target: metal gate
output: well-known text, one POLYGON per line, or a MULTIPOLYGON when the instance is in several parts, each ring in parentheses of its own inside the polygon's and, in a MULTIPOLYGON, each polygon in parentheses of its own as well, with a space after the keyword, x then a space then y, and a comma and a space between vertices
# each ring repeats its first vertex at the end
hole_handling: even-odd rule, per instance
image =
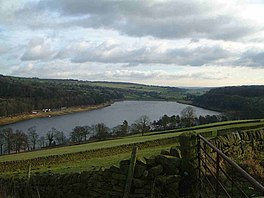
POLYGON ((263 185, 262 185, 246 172, 238 165, 217 148, 201 135, 198 135, 198 190, 199 194, 198 197, 213 197, 220 198, 225 197, 234 198, 247 197, 245 198, 253 197, 257 197, 264 196, 264 189, 263 185))

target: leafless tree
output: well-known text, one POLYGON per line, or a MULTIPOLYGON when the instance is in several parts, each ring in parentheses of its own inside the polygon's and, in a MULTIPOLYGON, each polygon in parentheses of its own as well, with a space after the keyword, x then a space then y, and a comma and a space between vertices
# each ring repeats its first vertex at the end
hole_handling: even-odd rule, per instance
POLYGON ((36 148, 36 146, 39 136, 36 131, 36 126, 33 126, 29 128, 28 131, 28 137, 30 145, 32 146, 31 149, 35 150, 36 148))
POLYGON ((189 127, 193 125, 195 120, 196 115, 195 112, 194 108, 190 106, 187 106, 186 108, 181 111, 181 115, 182 123, 187 127, 189 127))
POLYGON ((4 128, 3 130, 2 128, 0 135, 0 139, 2 139, 3 145, 6 145, 7 150, 8 154, 10 154, 12 149, 13 139, 13 133, 14 135, 12 128, 4 128))
POLYGON ((150 129, 151 124, 150 119, 148 116, 144 115, 142 116, 132 124, 131 129, 132 133, 141 133, 142 135, 143 136, 146 131, 147 133, 150 129))

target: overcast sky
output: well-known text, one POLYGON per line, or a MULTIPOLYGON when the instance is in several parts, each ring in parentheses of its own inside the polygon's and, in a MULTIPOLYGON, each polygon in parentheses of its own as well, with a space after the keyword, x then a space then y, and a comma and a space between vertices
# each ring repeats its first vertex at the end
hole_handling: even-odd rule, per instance
POLYGON ((95 80, 133 82, 158 85, 181 86, 220 86, 250 84, 264 84, 264 0, 258 0, 105 0, 0 0, 0 73, 6 75, 47 78, 70 78, 86 80, 95 80))

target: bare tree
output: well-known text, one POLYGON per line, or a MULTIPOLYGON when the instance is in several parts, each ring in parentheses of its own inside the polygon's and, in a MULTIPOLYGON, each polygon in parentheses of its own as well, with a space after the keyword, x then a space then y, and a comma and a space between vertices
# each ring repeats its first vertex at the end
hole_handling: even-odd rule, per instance
POLYGON ((95 137, 99 139, 103 139, 107 138, 110 134, 109 133, 110 129, 103 123, 99 123, 94 126, 95 135, 96 133, 95 137))
POLYGON ((7 151, 9 155, 12 149, 13 139, 12 141, 13 137, 13 132, 12 128, 4 128, 3 130, 2 128, 0 135, 0 139, 2 139, 3 145, 6 145, 7 151))
POLYGON ((190 106, 187 106, 186 108, 181 111, 181 115, 182 123, 187 127, 193 126, 194 124, 194 123, 196 116, 194 108, 190 106))
POLYGON ((60 131, 56 130, 55 132, 54 130, 54 137, 56 144, 61 145, 59 144, 64 144, 66 141, 66 137, 62 131, 60 131))
POLYGON ((46 145, 46 140, 44 136, 41 136, 38 140, 38 144, 39 148, 42 148, 48 145, 46 145))
POLYGON ((117 126, 113 128, 113 133, 117 136, 123 136, 129 133, 129 126, 127 121, 125 119, 122 124, 117 126))
POLYGON ((132 132, 135 133, 141 133, 142 135, 143 136, 146 131, 147 133, 150 129, 151 124, 150 123, 150 118, 148 116, 144 115, 142 116, 132 124, 131 129, 132 132))
POLYGON ((4 154, 3 153, 4 146, 5 142, 3 134, 3 130, 0 130, 0 155, 4 154))
POLYGON ((84 126, 85 130, 84 131, 84 141, 86 141, 89 134, 90 135, 92 131, 93 130, 91 126, 84 126))
POLYGON ((54 132, 53 134, 54 128, 52 128, 52 130, 47 132, 46 137, 48 141, 48 146, 51 146, 54 142, 54 132))
POLYGON ((13 136, 14 146, 16 152, 21 152, 19 151, 23 150, 25 151, 28 147, 28 136, 21 130, 16 130, 16 131, 13 136))
POLYGON ((31 145, 32 146, 31 149, 35 150, 36 148, 36 146, 39 136, 36 131, 36 126, 33 126, 29 128, 28 131, 28 136, 29 142, 31 145))
POLYGON ((80 126, 76 126, 71 133, 71 141, 81 143, 84 139, 85 135, 85 131, 86 131, 85 127, 80 126))

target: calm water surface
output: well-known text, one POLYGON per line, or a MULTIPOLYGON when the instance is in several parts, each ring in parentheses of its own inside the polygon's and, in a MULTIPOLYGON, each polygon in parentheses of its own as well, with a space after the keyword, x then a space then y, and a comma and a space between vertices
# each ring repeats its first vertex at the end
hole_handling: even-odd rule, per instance
MULTIPOLYGON (((93 125, 101 122, 105 123, 109 127, 113 127, 122 124, 123 120, 127 120, 130 125, 142 115, 146 115, 153 121, 158 119, 165 114, 169 116, 174 115, 180 115, 181 111, 189 105, 181 104, 176 102, 156 101, 123 101, 121 102, 117 102, 109 106, 102 109, 71 114, 51 117, 49 118, 38 118, 7 125, 4 127, 10 127, 14 130, 20 129, 26 132, 29 127, 33 126, 37 126, 37 131, 40 135, 44 135, 53 127, 68 134, 70 133, 72 129, 76 126, 93 125)), ((195 110, 197 116, 202 115, 216 115, 220 113, 200 108, 192 106, 195 110)))

